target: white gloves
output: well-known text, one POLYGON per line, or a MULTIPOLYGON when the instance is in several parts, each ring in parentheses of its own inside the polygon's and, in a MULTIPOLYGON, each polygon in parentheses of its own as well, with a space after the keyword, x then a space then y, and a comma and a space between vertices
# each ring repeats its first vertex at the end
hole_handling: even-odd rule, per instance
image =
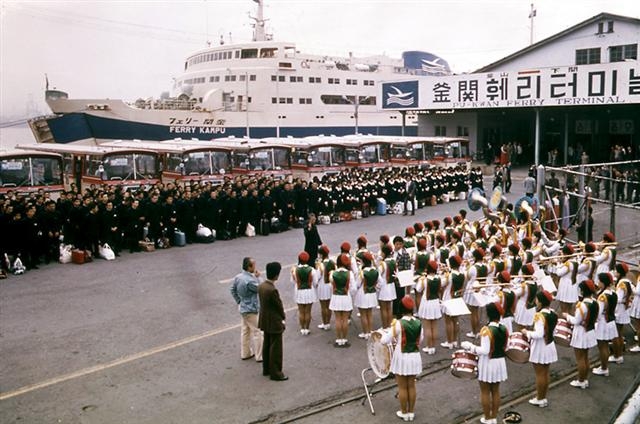
POLYGON ((461 347, 465 350, 473 352, 475 352, 475 345, 472 343, 468 341, 464 341, 462 342, 461 343, 461 347))

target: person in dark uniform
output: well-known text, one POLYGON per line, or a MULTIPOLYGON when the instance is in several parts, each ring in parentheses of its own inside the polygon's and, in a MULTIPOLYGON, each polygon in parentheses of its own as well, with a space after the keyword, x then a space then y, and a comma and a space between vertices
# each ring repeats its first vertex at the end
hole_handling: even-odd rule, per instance
POLYGON ((320 236, 318 230, 316 223, 316 217, 314 213, 309 213, 309 219, 306 226, 304 228, 304 232, 305 242, 304 249, 309 255, 309 264, 315 264, 318 254, 318 248, 322 245, 322 241, 320 236))
POLYGON ((415 215, 415 200, 417 187, 415 182, 410 174, 407 174, 406 177, 407 178, 404 195, 404 211, 403 215, 407 215, 408 211, 408 203, 411 203, 411 216, 415 215))
POLYGON ((264 339, 262 348, 263 370, 263 376, 269 376, 272 380, 279 381, 283 381, 289 378, 282 373, 283 363, 283 350, 282 335, 285 330, 286 318, 282 302, 278 291, 275 285, 279 277, 282 265, 278 262, 271 262, 266 265, 266 280, 258 286, 258 294, 260 306, 259 312, 258 325, 259 329, 263 331, 264 335, 264 339))
POLYGON ((148 238, 154 242, 155 247, 158 247, 158 241, 163 235, 163 230, 164 226, 163 217, 164 212, 163 207, 159 201, 159 194, 153 193, 145 207, 145 215, 148 226, 148 238))
POLYGON ((47 264, 51 261, 57 261, 59 257, 60 236, 62 228, 62 222, 60 214, 56 210, 56 203, 51 200, 45 201, 45 208, 40 220, 45 244, 44 249, 44 259, 47 264))
POLYGON ((115 209, 112 201, 107 201, 105 208, 99 215, 100 239, 103 243, 107 243, 111 248, 116 256, 118 256, 121 249, 122 241, 122 230, 120 224, 120 219, 119 212, 115 209))

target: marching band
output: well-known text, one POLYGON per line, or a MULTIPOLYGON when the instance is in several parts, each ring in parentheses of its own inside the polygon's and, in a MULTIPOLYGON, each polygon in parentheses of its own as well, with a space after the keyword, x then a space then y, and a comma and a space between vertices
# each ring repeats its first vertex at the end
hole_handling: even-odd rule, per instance
MULTIPOLYGON (((434 355, 437 346, 450 350, 462 348, 471 356, 465 359, 453 375, 461 375, 470 360, 478 360, 472 370, 481 387, 485 423, 494 423, 499 402, 499 383, 507 378, 504 358, 523 358, 533 364, 536 377, 536 396, 528 402, 539 407, 548 407, 549 366, 558 360, 556 345, 574 347, 578 376, 570 386, 588 389, 589 349, 598 346, 601 365, 591 370, 594 375, 609 376, 609 363, 623 363, 622 327, 633 322, 640 332, 640 278, 631 273, 627 264, 616 262, 616 242, 613 233, 604 234, 600 243, 572 244, 565 240, 566 232, 547 233, 525 200, 514 212, 504 205, 477 221, 468 222, 464 209, 455 217, 444 217, 442 229, 438 220, 419 222, 406 228, 404 236, 380 236, 379 252, 369 251, 364 235, 357 240, 358 249, 352 253, 349 242, 342 243, 340 255, 331 260, 327 246, 320 247, 320 257, 315 265, 313 284, 322 305, 322 323, 318 327, 329 330, 331 313, 335 313, 336 347, 348 347, 347 332, 353 305, 359 309, 362 326, 361 338, 380 343, 381 336, 405 331, 398 325, 408 302, 400 300, 409 295, 414 305, 413 316, 421 322, 420 348, 425 354, 434 355), (459 315, 470 314, 470 325, 465 335, 473 340, 479 339, 480 345, 460 341, 459 315), (378 306, 383 330, 373 331, 373 311, 378 306), (441 317, 445 320, 446 339, 439 344, 438 327, 441 317), (486 311, 490 323, 481 327, 481 311, 486 311), (558 313, 551 306, 555 299, 559 307, 558 313)), ((304 257, 301 253, 300 263, 293 273, 296 290, 304 290, 301 280, 304 257)), ((485 209, 486 200, 472 193, 469 204, 477 202, 485 209)), ((403 407, 397 415, 407 421, 413 412, 403 407)), ((308 330, 309 322, 301 319, 301 330, 308 330)), ((640 347, 636 346, 629 351, 638 352, 640 347)), ((395 339, 390 335, 382 340, 395 339)))

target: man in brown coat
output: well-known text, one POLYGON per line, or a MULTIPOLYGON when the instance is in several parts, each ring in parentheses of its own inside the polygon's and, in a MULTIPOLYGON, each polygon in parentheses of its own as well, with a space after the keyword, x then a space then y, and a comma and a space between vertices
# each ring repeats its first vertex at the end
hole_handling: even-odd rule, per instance
POLYGON ((278 280, 282 265, 278 262, 271 262, 266 265, 266 274, 267 279, 258 286, 258 293, 260 305, 258 327, 264 332, 263 353, 263 376, 270 376, 271 380, 279 381, 283 381, 289 378, 282 373, 282 364, 283 348, 282 335, 285 329, 285 314, 282 302, 278 291, 275 287, 275 282, 278 280))

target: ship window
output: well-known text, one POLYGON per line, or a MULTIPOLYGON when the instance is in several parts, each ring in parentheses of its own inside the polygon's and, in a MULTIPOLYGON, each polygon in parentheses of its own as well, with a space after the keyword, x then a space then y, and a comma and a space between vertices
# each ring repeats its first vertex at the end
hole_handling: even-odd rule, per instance
POLYGON ((272 97, 272 104, 276 104, 277 103, 277 99, 276 97, 272 97))
POLYGON ((351 103, 354 99, 353 96, 346 96, 336 95, 322 95, 321 97, 321 101, 325 104, 340 104, 344 105, 353 104, 351 103))
POLYGON ((257 75, 253 74, 249 76, 249 80, 252 81, 256 81, 256 76, 257 75))
POLYGON ((271 58, 276 56, 277 48, 264 48, 260 50, 260 57, 263 58, 271 58))
POLYGON ((310 98, 299 98, 299 103, 302 104, 312 104, 312 99, 310 98))
POLYGON ((346 82, 347 85, 357 85, 357 80, 353 79, 347 79, 346 82))
POLYGON ((286 101, 287 104, 293 104, 293 98, 287 98, 286 101))
POLYGON ((284 75, 280 75, 279 77, 278 75, 278 81, 281 82, 285 82, 285 77, 284 75))
POLYGON ((236 75, 225 75, 225 81, 228 82, 235 82, 236 80, 236 75))
POLYGON ((235 58, 240 58, 240 52, 241 51, 237 50, 235 52, 235 58))
POLYGON ((340 84, 340 79, 338 78, 328 78, 328 83, 331 84, 340 84))
POLYGON ((245 74, 241 74, 240 76, 239 74, 239 81, 243 82, 246 81, 246 76, 245 74))
POLYGON ((309 77, 309 82, 312 83, 321 83, 321 78, 319 77, 309 77))
POLYGON ((273 82, 277 81, 277 77, 276 75, 272 75, 271 77, 271 81, 275 81, 273 82))
POLYGON ((303 82, 303 77, 301 76, 291 76, 290 78, 290 82, 303 82))
POLYGON ((258 54, 258 50, 256 49, 243 49, 242 52, 241 57, 242 59, 253 58, 257 58, 258 54))
POLYGON ((248 98, 247 102, 250 103, 252 102, 252 97, 248 97, 247 100, 248 98))
POLYGON ((279 62, 279 67, 282 68, 292 68, 292 64, 288 62, 279 62))

